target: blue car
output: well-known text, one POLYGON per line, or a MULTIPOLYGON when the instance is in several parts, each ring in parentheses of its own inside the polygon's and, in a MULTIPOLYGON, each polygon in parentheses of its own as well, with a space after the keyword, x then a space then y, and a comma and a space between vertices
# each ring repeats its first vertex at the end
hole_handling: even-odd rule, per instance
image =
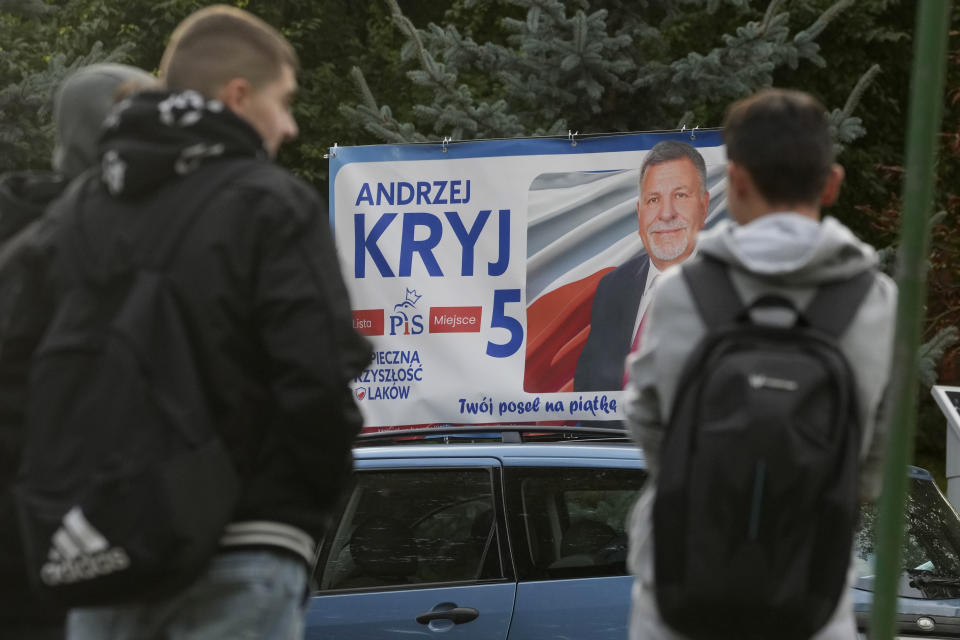
MULTIPOLYGON (((408 637, 482 639, 558 639, 621 640, 626 639, 632 581, 626 570, 627 534, 624 523, 646 477, 643 455, 619 430, 547 427, 535 433, 524 427, 479 435, 476 428, 382 434, 363 439, 355 450, 357 479, 320 548, 307 617, 306 637, 311 640, 355 640, 408 637)), ((907 540, 900 600, 900 638, 960 638, 960 577, 960 538, 960 521, 926 471, 912 469, 907 540)), ((874 511, 867 510, 857 535, 857 581, 854 598, 862 626, 867 624, 872 593, 874 511)))
MULTIPOLYGON (((901 575, 898 585, 898 638, 960 638, 960 517, 941 492, 928 472, 912 466, 909 470, 909 490, 905 516, 906 522, 901 575)), ((859 626, 864 629, 868 626, 873 593, 876 507, 866 507, 861 512, 861 519, 855 540, 856 547, 855 564, 857 575, 853 596, 859 626)))

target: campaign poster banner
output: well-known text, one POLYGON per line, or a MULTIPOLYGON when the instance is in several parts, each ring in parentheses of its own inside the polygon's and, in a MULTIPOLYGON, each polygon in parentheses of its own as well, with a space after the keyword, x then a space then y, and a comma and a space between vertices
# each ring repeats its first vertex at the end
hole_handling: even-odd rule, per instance
POLYGON ((372 362, 351 384, 368 429, 409 425, 518 423, 574 424, 623 420, 623 363, 628 347, 594 349, 610 334, 634 331, 643 284, 621 279, 621 274, 649 261, 639 233, 639 174, 644 158, 659 141, 674 140, 692 145, 704 160, 708 195, 707 228, 725 215, 725 154, 718 130, 613 135, 570 139, 544 138, 334 148, 330 161, 330 216, 343 273, 352 300, 354 328, 371 339, 376 350, 372 362), (627 305, 626 310, 602 307, 597 285, 608 275, 625 283, 612 290, 608 278, 602 304, 627 305), (622 317, 623 330, 607 328, 607 319, 622 317), (588 359, 599 374, 586 374, 588 359))

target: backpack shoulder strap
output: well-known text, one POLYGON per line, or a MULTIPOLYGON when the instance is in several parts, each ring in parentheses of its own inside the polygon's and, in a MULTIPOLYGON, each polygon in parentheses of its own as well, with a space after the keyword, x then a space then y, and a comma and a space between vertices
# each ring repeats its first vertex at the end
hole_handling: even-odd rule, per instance
MULTIPOLYGON (((169 228, 160 235, 164 240, 157 245, 148 264, 164 271, 176 256, 186 235, 207 209, 206 205, 214 198, 227 183, 256 166, 260 162, 250 158, 240 158, 238 159, 224 159, 208 165, 202 165, 196 171, 198 175, 203 175, 204 183, 197 198, 187 206, 173 207, 170 218, 162 221, 164 226, 169 228)), ((197 176, 194 181, 201 179, 197 176)))
MULTIPOLYGON (((147 238, 153 240, 146 251, 146 258, 142 264, 162 271, 166 269, 175 257, 186 235, 206 210, 206 206, 220 191, 222 187, 233 179, 257 166, 261 161, 245 158, 226 158, 204 165, 181 179, 180 183, 155 196, 146 206, 150 213, 162 208, 161 215, 151 215, 152 219, 144 231, 147 238)), ((73 207, 70 223, 74 226, 75 231, 68 235, 68 243, 74 267, 85 279, 95 278, 88 267, 96 262, 88 257, 94 254, 85 239, 84 224, 82 218, 83 207, 78 205, 73 207)), ((82 199, 83 187, 98 180, 100 176, 90 173, 73 195, 77 200, 82 199)))
POLYGON ((868 269, 850 278, 821 285, 813 298, 802 314, 810 325, 836 338, 840 337, 846 330, 876 279, 876 275, 873 269, 868 269))
POLYGON ((696 308, 707 327, 717 327, 731 322, 743 312, 744 307, 740 297, 733 285, 725 265, 714 258, 702 254, 681 266, 682 274, 692 295, 696 308))

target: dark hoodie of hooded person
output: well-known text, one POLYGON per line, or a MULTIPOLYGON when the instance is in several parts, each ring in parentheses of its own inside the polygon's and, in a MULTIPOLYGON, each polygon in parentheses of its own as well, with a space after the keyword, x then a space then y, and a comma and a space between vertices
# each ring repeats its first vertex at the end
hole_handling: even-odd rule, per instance
POLYGON ((35 600, 31 595, 22 561, 21 543, 18 539, 10 488, 19 464, 23 439, 23 408, 29 358, 45 322, 40 321, 45 311, 37 280, 40 275, 34 268, 36 239, 47 233, 44 215, 51 203, 62 194, 70 181, 99 163, 98 144, 104 120, 118 100, 140 89, 155 86, 155 77, 137 68, 120 64, 105 63, 83 67, 66 78, 58 88, 54 98, 53 117, 56 137, 51 170, 24 170, 0 175, 0 509, 0 636, 31 639, 63 637, 63 612, 35 600))

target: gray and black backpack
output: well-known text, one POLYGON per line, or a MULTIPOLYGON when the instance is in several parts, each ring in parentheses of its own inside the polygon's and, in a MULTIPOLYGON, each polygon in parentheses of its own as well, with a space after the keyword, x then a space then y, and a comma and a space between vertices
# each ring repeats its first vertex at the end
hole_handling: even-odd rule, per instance
POLYGON ((809 638, 829 620, 844 589, 858 511, 858 463, 861 440, 853 374, 837 343, 854 317, 876 276, 869 270, 850 279, 821 285, 807 309, 798 309, 786 298, 765 295, 748 306, 741 302, 724 264, 703 254, 682 267, 683 276, 708 331, 684 367, 661 452, 661 470, 653 512, 656 595, 662 618, 674 629, 693 639, 770 637, 772 628, 778 638, 809 638))

